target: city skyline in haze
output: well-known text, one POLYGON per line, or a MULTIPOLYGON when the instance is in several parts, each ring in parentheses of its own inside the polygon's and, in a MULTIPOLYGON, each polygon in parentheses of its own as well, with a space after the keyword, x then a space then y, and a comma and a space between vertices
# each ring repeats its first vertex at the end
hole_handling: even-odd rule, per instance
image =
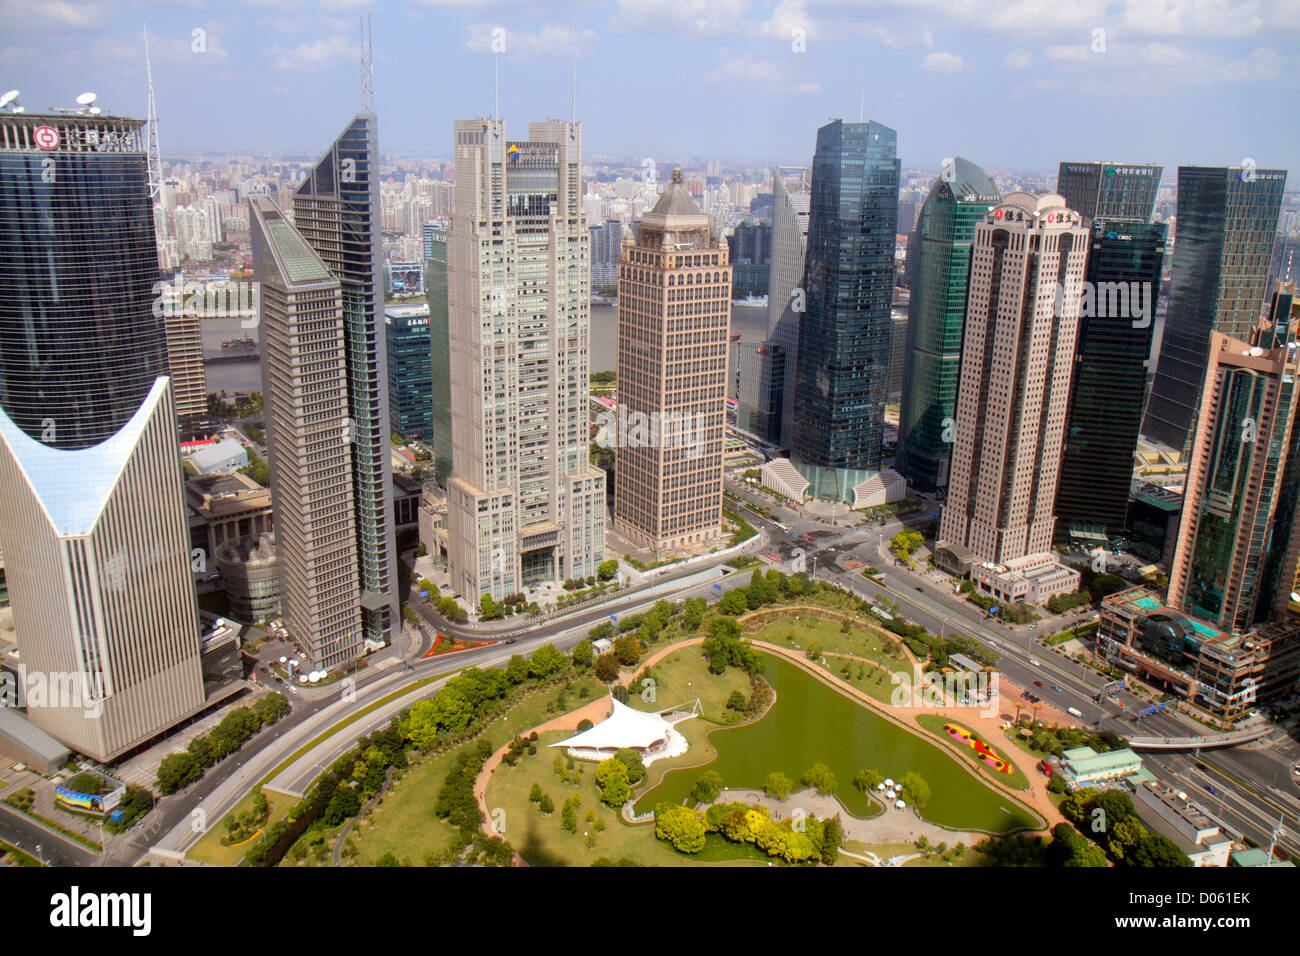
POLYGON ((1188 0, 1048 3, 977 0, 954 6, 919 0, 749 2, 745 0, 622 0, 618 3, 416 2, 353 0, 256 0, 134 5, 127 9, 74 0, 29 8, 15 0, 0 0, 8 37, 0 52, 0 87, 18 89, 28 113, 72 104, 79 93, 94 89, 106 114, 145 115, 144 21, 148 23, 163 154, 307 153, 361 107, 358 16, 372 16, 375 50, 375 96, 383 153, 450 157, 453 120, 494 112, 493 60, 498 57, 500 116, 511 126, 541 115, 568 118, 575 102, 590 156, 692 156, 730 161, 807 164, 817 129, 832 118, 876 120, 899 131, 899 154, 905 167, 939 168, 945 157, 961 154, 992 168, 1052 171, 1061 159, 1163 163, 1167 174, 1181 164, 1297 167, 1300 130, 1281 119, 1296 91, 1300 8, 1278 0, 1207 5, 1188 0))

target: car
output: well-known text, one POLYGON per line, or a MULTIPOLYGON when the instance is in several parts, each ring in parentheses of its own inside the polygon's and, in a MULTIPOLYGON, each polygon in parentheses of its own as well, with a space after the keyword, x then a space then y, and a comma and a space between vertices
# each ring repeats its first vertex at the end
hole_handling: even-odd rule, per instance
POLYGON ((1029 658, 1029 663, 1033 666, 1037 667, 1041 667, 1040 661, 1035 658, 1029 658))
POLYGON ((1042 689, 1045 685, 1041 680, 1035 680, 1034 685, 1042 689))
POLYGON ((1062 688, 1058 685, 1053 683, 1051 686, 1051 690, 1058 693, 1062 693, 1062 688))
POLYGON ((506 641, 507 646, 508 645, 512 645, 516 643, 518 639, 512 638, 506 641))
POLYGON ((1031 631, 1036 629, 1037 625, 1036 623, 1030 623, 1028 626, 1028 630, 1032 630, 1031 631))
POLYGON ((1204 789, 1210 794, 1215 796, 1219 796, 1219 791, 1214 786, 1210 784, 1206 784, 1204 789))
POLYGON ((1121 701, 1117 700, 1116 702, 1119 707, 1124 709, 1126 705, 1121 701))

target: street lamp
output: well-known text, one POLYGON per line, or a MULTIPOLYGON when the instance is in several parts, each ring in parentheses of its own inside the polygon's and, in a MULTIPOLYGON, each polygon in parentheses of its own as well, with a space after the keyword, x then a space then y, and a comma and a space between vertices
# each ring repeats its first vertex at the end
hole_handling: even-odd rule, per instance
POLYGON ((36 843, 35 847, 38 857, 43 867, 47 865, 43 857, 42 848, 42 844, 36 843))

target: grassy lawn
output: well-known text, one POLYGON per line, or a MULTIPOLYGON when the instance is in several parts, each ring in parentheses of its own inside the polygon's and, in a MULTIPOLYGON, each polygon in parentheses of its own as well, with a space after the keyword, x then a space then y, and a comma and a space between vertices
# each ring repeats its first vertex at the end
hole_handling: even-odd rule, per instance
MULTIPOLYGON (((379 805, 351 831, 349 838, 359 850, 352 863, 363 866, 372 865, 388 851, 400 859, 409 858, 414 865, 420 865, 429 853, 445 849, 456 832, 434 814, 434 806, 437 793, 451 767, 457 750, 438 757, 425 759, 408 769, 400 779, 395 780, 379 805)), ((485 732, 495 749, 516 736, 559 714, 556 705, 561 688, 552 688, 529 695, 508 711, 485 732)), ((605 686, 591 677, 574 679, 566 710, 574 709, 605 693, 605 686), (588 691, 586 698, 579 696, 584 688, 588 691)))
POLYGON ((689 710, 695 700, 699 699, 703 713, 719 721, 727 716, 726 702, 732 692, 739 691, 748 699, 751 692, 750 681, 744 673, 735 668, 729 668, 721 675, 711 674, 698 646, 693 646, 680 649, 662 658, 652 669, 656 684, 654 701, 644 701, 640 695, 632 694, 628 705, 645 712, 658 712, 683 705, 682 709, 689 710))
MULTIPOLYGON (((919 852, 914 843, 865 844, 859 841, 846 841, 843 845, 844 850, 864 856, 869 852, 876 854, 883 861, 895 856, 907 856, 919 852)), ((983 860, 982 855, 966 847, 960 857, 946 861, 936 854, 907 861, 902 865, 906 868, 971 867, 981 866, 983 860)), ((870 867, 870 864, 841 854, 836 865, 843 867, 853 866, 870 867)))
POLYGON ((959 721, 930 714, 919 714, 916 721, 924 728, 936 736, 958 743, 958 748, 965 758, 975 763, 987 777, 1020 790, 1030 790, 1030 783, 1024 772, 1011 761, 1005 752, 997 747, 992 741, 984 740, 998 757, 1006 761, 1010 765, 1011 773, 1000 772, 980 758, 973 750, 951 736, 944 729, 945 724, 951 723, 983 740, 983 736, 959 721))
POLYGON ((533 866, 587 866, 603 856, 615 861, 625 857, 644 865, 680 866, 686 864, 765 865, 768 858, 754 846, 733 844, 715 837, 699 855, 681 854, 655 838, 653 824, 631 825, 624 823, 616 811, 601 804, 595 781, 595 763, 575 760, 575 767, 584 770, 577 783, 561 781, 553 766, 558 749, 550 749, 549 745, 567 738, 567 732, 541 733, 537 756, 524 756, 517 766, 500 765, 493 774, 487 792, 487 803, 491 814, 504 813, 505 837, 533 866), (581 797, 576 833, 566 832, 561 823, 563 801, 576 792, 581 797), (555 812, 543 815, 527 798, 533 784, 538 783, 555 804, 555 812), (598 832, 596 820, 604 823, 604 829, 598 832), (590 846, 587 834, 595 836, 590 846))
POLYGON ((823 669, 883 704, 890 704, 893 692, 897 686, 891 678, 891 672, 868 663, 853 660, 833 654, 826 654, 823 658, 823 669))
POLYGON ((851 625, 847 633, 842 630, 842 622, 812 616, 806 612, 797 619, 780 620, 766 625, 753 635, 754 638, 784 647, 806 649, 816 644, 827 654, 845 654, 868 659, 884 665, 890 669, 908 669, 910 665, 901 651, 901 643, 885 632, 859 625, 851 625))
MULTIPOLYGON (((237 866, 251 844, 235 847, 222 846, 221 839, 226 832, 224 825, 225 816, 236 816, 251 809, 255 795, 250 791, 229 813, 218 819, 210 820, 207 832, 186 853, 186 858, 218 866, 237 866)), ((295 802, 286 795, 266 790, 265 794, 270 810, 266 826, 271 826, 295 802)))

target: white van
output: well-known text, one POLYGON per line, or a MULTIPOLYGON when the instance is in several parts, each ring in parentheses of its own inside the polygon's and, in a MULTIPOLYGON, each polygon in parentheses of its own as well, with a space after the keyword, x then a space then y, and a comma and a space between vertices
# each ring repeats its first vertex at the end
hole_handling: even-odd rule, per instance
POLYGON ((1078 718, 1083 718, 1084 715, 1077 708, 1073 707, 1068 707, 1066 712, 1078 718))

